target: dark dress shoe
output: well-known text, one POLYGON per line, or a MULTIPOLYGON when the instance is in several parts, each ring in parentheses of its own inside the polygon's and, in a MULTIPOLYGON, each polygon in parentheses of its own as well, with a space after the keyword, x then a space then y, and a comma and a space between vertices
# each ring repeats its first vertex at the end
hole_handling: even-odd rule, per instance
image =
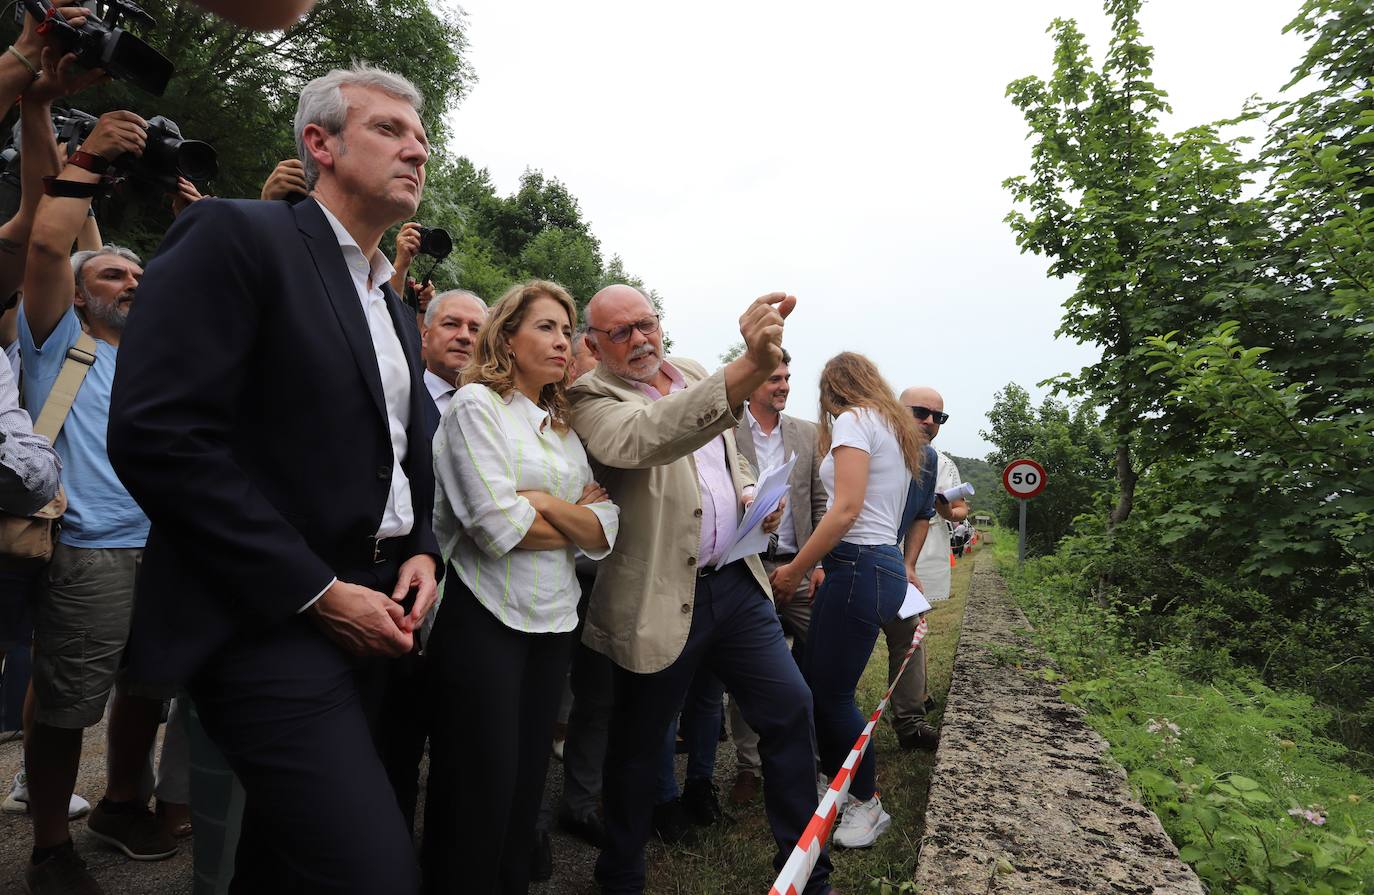
POLYGON ((536 832, 531 862, 530 882, 544 882, 550 880, 553 874, 551 837, 548 832, 536 832))
POLYGON ((721 810, 715 785, 711 780, 694 780, 690 779, 685 782, 682 793, 681 802, 686 813, 693 823, 699 826, 709 826, 722 822, 733 822, 733 818, 721 810))
POLYGON ((761 784, 761 780, 759 776, 749 770, 741 770, 737 775, 729 796, 730 803, 737 806, 747 805, 758 797, 761 784))
POLYGON ((605 824, 599 812, 595 810, 583 818, 577 818, 565 809, 560 811, 558 819, 560 827, 566 832, 599 849, 605 844, 605 824))
POLYGON ((665 845, 689 844, 695 840, 696 836, 692 821, 683 805, 683 798, 679 798, 654 806, 652 819, 654 832, 665 845))
POLYGON ((933 751, 937 748, 939 739, 938 730, 922 719, 910 729, 898 733, 899 746, 905 750, 914 750, 933 751))

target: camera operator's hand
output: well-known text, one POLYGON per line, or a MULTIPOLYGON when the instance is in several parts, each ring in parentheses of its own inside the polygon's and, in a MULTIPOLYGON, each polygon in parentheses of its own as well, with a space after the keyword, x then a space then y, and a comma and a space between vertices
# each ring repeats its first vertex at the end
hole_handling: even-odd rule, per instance
POLYGON ((412 279, 411 282, 416 291, 418 312, 422 314, 426 312, 428 307, 434 296, 436 290, 433 282, 429 282, 422 289, 412 279))
POLYGON ((27 104, 49 105, 56 99, 72 95, 93 86, 110 80, 109 75, 101 69, 85 70, 76 65, 77 55, 72 53, 63 55, 59 50, 44 46, 41 56, 41 76, 24 93, 22 98, 27 104))
POLYGON ((397 235, 394 265, 395 270, 402 272, 408 271, 419 251, 421 241, 420 230, 420 224, 414 221, 405 223, 397 235))
POLYGON ((178 177, 177 190, 171 194, 172 199, 171 206, 174 217, 179 215, 183 211, 192 203, 201 199, 205 198, 192 182, 183 177, 178 177))
POLYGON ((278 163, 264 184, 259 198, 266 200, 284 199, 292 193, 308 194, 309 190, 306 184, 303 165, 299 159, 287 159, 278 163))
POLYGON ((89 153, 112 161, 128 152, 140 157, 146 144, 146 131, 148 124, 143 118, 131 112, 122 110, 108 112, 101 116, 89 136, 82 142, 81 149, 89 153))
MULTIPOLYGON (((26 11, 21 32, 14 44, 15 48, 36 65, 38 65, 44 47, 50 47, 60 52, 57 30, 51 30, 45 35, 37 32, 41 21, 26 11)), ((90 13, 86 8, 79 6, 65 6, 57 10, 71 26, 78 27, 84 24, 90 13)))

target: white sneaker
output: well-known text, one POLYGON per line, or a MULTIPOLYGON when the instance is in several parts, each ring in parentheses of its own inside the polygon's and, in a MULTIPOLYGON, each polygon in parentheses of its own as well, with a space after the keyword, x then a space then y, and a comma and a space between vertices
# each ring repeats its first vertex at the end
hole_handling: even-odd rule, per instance
MULTIPOLYGON (((823 774, 818 773, 816 780, 816 787, 818 803, 824 799, 826 793, 829 789, 829 779, 823 774)), ((843 809, 843 804, 838 808, 843 809)))
MULTIPOLYGON (((29 806, 29 796, 27 786, 26 771, 22 768, 15 776, 13 787, 10 793, 0 806, 4 812, 24 814, 28 812, 29 806)), ((90 804, 83 798, 73 793, 69 804, 68 819, 75 819, 85 815, 91 810, 90 804)))
POLYGON ((848 800, 843 816, 834 833, 834 843, 847 848, 869 848, 890 825, 892 819, 882 808, 879 797, 876 793, 871 799, 863 803, 850 796, 848 800))

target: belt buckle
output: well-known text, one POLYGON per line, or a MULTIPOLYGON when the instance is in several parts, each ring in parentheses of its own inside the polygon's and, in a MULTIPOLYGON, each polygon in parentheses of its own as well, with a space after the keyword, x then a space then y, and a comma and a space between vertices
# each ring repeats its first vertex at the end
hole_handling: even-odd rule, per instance
POLYGON ((373 537, 372 540, 373 545, 372 552, 372 561, 374 565, 382 564, 385 560, 381 555, 381 545, 385 539, 373 537))

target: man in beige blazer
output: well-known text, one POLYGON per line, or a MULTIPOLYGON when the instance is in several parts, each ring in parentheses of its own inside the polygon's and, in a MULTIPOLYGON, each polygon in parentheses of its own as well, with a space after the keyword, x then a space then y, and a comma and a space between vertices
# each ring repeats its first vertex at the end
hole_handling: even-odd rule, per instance
MULTIPOLYGON (((588 608, 583 642, 613 659, 615 699, 603 783, 606 840, 594 873, 603 893, 640 893, 645 885, 644 846, 648 840, 662 744, 699 667, 711 671, 735 694, 745 718, 760 735, 767 813, 776 844, 775 869, 780 869, 816 807, 812 701, 808 688, 789 654, 760 559, 753 555, 718 569, 755 483, 748 464, 737 452, 734 434, 746 397, 768 379, 780 361, 783 320, 797 300, 778 292, 756 300, 739 320, 746 351, 712 375, 693 361, 664 358, 659 320, 646 296, 630 286, 610 286, 595 295, 587 307, 589 346, 601 364, 570 387, 571 422, 600 471, 599 479, 621 509, 621 532, 614 551, 603 560, 588 608)), ((805 890, 808 895, 828 893, 829 857, 823 853, 805 890)))
MULTIPOLYGON (((735 436, 739 451, 758 473, 796 457, 789 479, 789 500, 768 552, 761 557, 766 573, 793 558, 807 540, 826 510, 827 495, 818 473, 822 458, 817 452, 818 434, 816 424, 783 413, 790 393, 790 353, 783 349, 782 362, 762 385, 749 396, 743 418, 736 427, 735 436)), ((740 806, 757 797, 762 777, 758 735, 745 723, 736 700, 730 699, 730 726, 737 753, 737 777, 729 795, 732 803, 740 806)), ((775 596, 776 607, 784 632, 793 639, 792 653, 800 668, 810 622, 813 579, 823 575, 818 568, 803 578, 795 593, 785 598, 775 596)))

